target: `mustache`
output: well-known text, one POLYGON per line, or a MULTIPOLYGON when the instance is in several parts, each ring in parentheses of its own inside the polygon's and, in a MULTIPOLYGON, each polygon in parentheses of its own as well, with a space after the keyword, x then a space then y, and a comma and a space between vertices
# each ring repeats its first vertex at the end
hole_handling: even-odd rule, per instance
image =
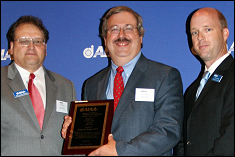
POLYGON ((131 39, 123 38, 119 38, 115 40, 114 43, 119 42, 124 42, 125 41, 131 43, 133 41, 131 39))

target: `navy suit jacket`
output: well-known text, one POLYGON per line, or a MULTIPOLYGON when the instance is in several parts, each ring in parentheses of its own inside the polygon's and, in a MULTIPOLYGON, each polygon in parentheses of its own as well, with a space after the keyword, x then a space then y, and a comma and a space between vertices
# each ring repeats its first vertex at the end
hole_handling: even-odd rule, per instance
MULTIPOLYGON (((126 85, 115 112, 113 118, 111 131, 116 142, 116 148, 118 155, 141 155, 145 156, 148 155, 157 156, 164 155, 162 156, 172 155, 172 149, 178 142, 180 138, 183 119, 183 93, 181 76, 177 69, 149 60, 142 55, 141 55, 126 85), (135 101, 135 92, 136 88, 147 88, 155 90, 154 100, 153 102, 141 101, 135 101)), ((106 92, 111 69, 110 65, 92 77, 85 81, 83 88, 83 92, 82 96, 83 100, 100 100, 107 99, 106 92)))
POLYGON ((195 97, 198 87, 200 83, 201 77, 198 78, 187 90, 185 94, 185 103, 184 136, 177 147, 178 155, 193 156, 233 156, 234 154, 234 58, 230 55, 221 63, 210 77, 197 100, 195 102, 195 97), (217 82, 212 80, 215 74, 223 76, 221 81, 217 82), (183 139, 184 137, 184 145, 183 143, 183 139))

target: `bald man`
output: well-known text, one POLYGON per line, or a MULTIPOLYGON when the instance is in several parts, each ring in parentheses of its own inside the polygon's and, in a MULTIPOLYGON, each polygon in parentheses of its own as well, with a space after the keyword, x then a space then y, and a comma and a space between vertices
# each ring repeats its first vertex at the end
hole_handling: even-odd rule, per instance
POLYGON ((227 39, 229 35, 229 32, 226 19, 219 11, 213 8, 201 8, 192 15, 190 23, 190 30, 193 47, 195 54, 199 56, 203 63, 202 68, 203 70, 195 81, 188 88, 185 93, 185 107, 184 128, 183 135, 179 143, 175 149, 176 151, 176 155, 195 156, 230 156, 234 155, 234 60, 231 54, 227 50, 227 39), (206 83, 199 95, 199 88, 203 73, 207 73, 209 78, 204 80, 206 83))

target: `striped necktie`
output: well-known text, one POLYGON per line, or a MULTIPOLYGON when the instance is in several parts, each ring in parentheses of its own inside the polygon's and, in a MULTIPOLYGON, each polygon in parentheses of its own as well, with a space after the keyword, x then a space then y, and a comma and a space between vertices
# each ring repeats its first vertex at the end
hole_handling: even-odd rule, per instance
POLYGON ((200 82, 200 84, 197 91, 196 96, 196 101, 199 96, 206 83, 210 76, 210 75, 209 71, 206 71, 203 76, 200 82))
POLYGON ((43 102, 40 94, 36 86, 34 85, 33 80, 35 77, 35 75, 31 73, 29 77, 29 81, 28 86, 29 95, 31 99, 34 109, 35 113, 37 117, 40 128, 42 129, 44 117, 44 113, 45 113, 43 102))

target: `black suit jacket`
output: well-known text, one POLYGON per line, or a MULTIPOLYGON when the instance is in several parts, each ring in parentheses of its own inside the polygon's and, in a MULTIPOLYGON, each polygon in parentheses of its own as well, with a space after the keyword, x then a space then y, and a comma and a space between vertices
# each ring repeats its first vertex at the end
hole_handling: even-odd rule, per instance
POLYGON ((190 86, 185 94, 185 107, 184 130, 184 135, 177 147, 177 151, 178 155, 182 155, 183 151, 185 156, 199 156, 214 155, 221 156, 234 155, 234 58, 230 55, 223 61, 210 77, 197 100, 195 102, 195 96, 200 82, 201 76, 190 86), (222 75, 223 77, 221 81, 217 82, 212 80, 215 74, 222 75), (183 139, 184 137, 184 146, 183 143, 183 139))

